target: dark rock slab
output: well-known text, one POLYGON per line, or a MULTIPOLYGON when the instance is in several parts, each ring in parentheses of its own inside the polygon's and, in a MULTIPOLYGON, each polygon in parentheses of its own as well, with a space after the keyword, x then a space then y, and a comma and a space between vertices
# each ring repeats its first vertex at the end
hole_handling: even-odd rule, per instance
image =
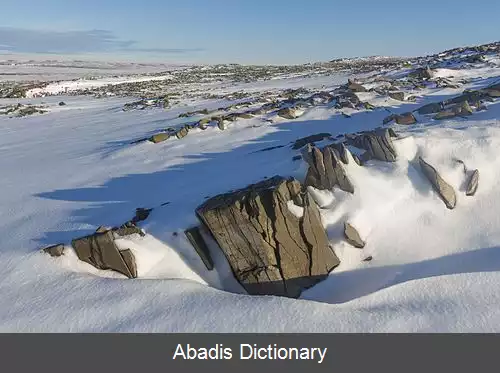
POLYGON ((198 226, 194 227, 191 227, 184 232, 189 241, 196 251, 200 257, 204 264, 208 270, 213 270, 214 264, 210 252, 202 235, 198 226))
POLYGON ((419 157, 419 162, 422 170, 427 179, 430 181, 434 189, 442 199, 448 209, 453 209, 456 205, 456 195, 454 190, 452 186, 450 185, 443 179, 435 168, 422 159, 422 157, 419 157))
POLYGON ((332 135, 329 133, 320 133, 316 134, 310 135, 309 136, 297 139, 292 147, 292 149, 297 150, 310 143, 312 143, 324 140, 324 139, 329 137, 332 135))
POLYGON ((404 101, 405 97, 404 92, 400 92, 400 91, 398 92, 389 92, 388 95, 391 98, 398 101, 404 101))
POLYGON ((150 138, 150 141, 154 143, 159 143, 167 140, 170 138, 170 134, 166 132, 162 132, 154 135, 150 138))
POLYGON ((416 110, 418 113, 422 115, 431 114, 437 113, 443 110, 444 106, 443 103, 439 102, 435 103, 431 103, 423 106, 416 110))
POLYGON ((394 120, 395 118, 396 123, 402 125, 408 125, 415 124, 417 121, 415 117, 411 112, 407 112, 399 115, 395 115, 394 120))
POLYGON ((477 169, 473 171, 467 184, 466 193, 467 196, 474 196, 478 188, 479 175, 479 171, 477 169))
POLYGON ((361 238, 358 232, 355 227, 350 224, 346 222, 344 224, 344 235, 347 242, 353 246, 357 248, 363 248, 366 244, 361 238))
MULTIPOLYGON (((388 162, 395 162, 397 159, 397 153, 392 140, 391 131, 388 129, 376 129, 378 130, 364 132, 354 137, 349 138, 349 143, 357 148, 366 150, 366 155, 363 155, 361 161, 364 163, 363 159, 367 160, 371 159, 375 159, 388 162)), ((393 136, 395 134, 393 130, 392 132, 393 136)))
POLYGON ((120 252, 124 262, 125 262, 127 267, 130 271, 132 279, 133 278, 137 278, 138 273, 137 272, 137 267, 135 259, 135 257, 130 249, 126 249, 121 251, 120 252))
POLYGON ((175 134, 178 139, 181 139, 188 135, 189 129, 186 127, 184 127, 182 128, 175 133, 177 134, 175 134))
POLYGON ((273 295, 297 298, 306 289, 327 277, 329 272, 341 262, 330 247, 327 236, 321 221, 318 208, 296 179, 277 176, 236 191, 211 198, 196 209, 197 215, 209 230, 224 253, 236 278, 249 294, 260 295, 273 295), (305 209, 302 217, 297 217, 289 211, 287 203, 291 200, 305 209))
POLYGON ((112 231, 108 231, 104 233, 97 233, 92 235, 79 238, 72 240, 72 245, 76 252, 79 259, 99 269, 104 270, 110 269, 121 273, 130 278, 134 278, 133 270, 128 267, 120 252, 114 242, 114 237, 112 231))

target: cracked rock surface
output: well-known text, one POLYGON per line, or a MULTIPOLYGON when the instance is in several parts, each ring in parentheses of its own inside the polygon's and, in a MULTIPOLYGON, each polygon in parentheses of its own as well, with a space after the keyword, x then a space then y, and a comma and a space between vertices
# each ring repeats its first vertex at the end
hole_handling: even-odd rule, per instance
POLYGON ((198 216, 208 229, 224 253, 236 278, 248 293, 254 295, 273 295, 297 298, 302 291, 314 285, 325 278, 331 270, 341 263, 330 246, 325 230, 322 224, 319 210, 315 203, 297 180, 276 176, 231 193, 219 195, 208 200, 196 210, 198 216), (299 218, 289 210, 287 204, 289 200, 304 208, 304 214, 299 218))

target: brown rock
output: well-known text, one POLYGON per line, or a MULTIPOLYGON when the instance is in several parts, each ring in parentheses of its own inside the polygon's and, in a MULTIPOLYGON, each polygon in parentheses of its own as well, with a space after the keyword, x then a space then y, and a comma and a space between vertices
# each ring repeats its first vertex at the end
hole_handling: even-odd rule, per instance
POLYGON ((344 224, 344 235, 347 241, 348 242, 353 246, 357 248, 364 248, 365 244, 365 243, 361 238, 357 230, 350 224, 346 222, 344 224))
POLYGON ((176 132, 176 136, 179 140, 180 139, 184 137, 187 136, 189 131, 188 128, 184 127, 182 128, 176 132))
POLYGON ((210 252, 200 231, 200 227, 193 227, 186 230, 185 233, 186 236, 200 257, 204 264, 208 270, 213 270, 214 264, 210 254, 210 252))
POLYGON ((58 244, 56 245, 50 246, 43 249, 43 251, 53 257, 58 257, 62 255, 63 255, 64 251, 65 248, 63 244, 58 244))
POLYGON ((420 157, 419 158, 421 168, 424 174, 431 183, 434 189, 438 194, 444 202, 447 208, 451 209, 455 208, 456 204, 456 197, 455 192, 452 186, 450 185, 443 179, 435 168, 426 162, 420 157))
POLYGON ((411 112, 407 112, 399 115, 396 115, 395 118, 396 123, 402 125, 408 125, 415 124, 417 121, 415 117, 411 112))
POLYGON ((405 92, 391 92, 387 95, 391 98, 395 100, 402 101, 404 101, 405 96, 404 93, 405 92))
POLYGON ((478 188, 479 172, 477 169, 472 172, 472 173, 467 185, 466 191, 466 195, 469 196, 473 196, 476 192, 478 188))
POLYGON ((76 252, 79 259, 99 269, 104 270, 112 269, 130 278, 134 278, 133 269, 130 269, 127 265, 114 242, 113 232, 109 231, 104 233, 98 233, 72 240, 72 245, 76 252))
POLYGON ((159 133, 152 136, 150 139, 151 142, 156 143, 162 142, 170 138, 170 134, 165 132, 161 133, 159 133))
POLYGON ((300 182, 276 176, 269 179, 234 192, 221 195, 207 201, 196 210, 198 216, 210 231, 224 253, 236 278, 249 294, 273 295, 297 298, 306 289, 327 277, 329 272, 339 264, 339 260, 329 245, 328 238, 322 224, 318 208, 308 194, 302 195, 300 182), (304 208, 304 215, 299 219, 289 211, 287 204, 290 200, 304 208))

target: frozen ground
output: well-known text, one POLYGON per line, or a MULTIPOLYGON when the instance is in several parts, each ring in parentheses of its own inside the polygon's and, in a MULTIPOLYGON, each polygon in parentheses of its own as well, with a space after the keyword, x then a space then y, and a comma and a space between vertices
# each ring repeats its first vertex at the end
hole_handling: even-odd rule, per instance
MULTIPOLYGON (((352 112, 349 119, 330 106, 310 108, 300 119, 268 122, 260 118, 240 119, 223 132, 215 128, 192 130, 186 138, 157 144, 146 142, 131 145, 131 141, 184 122, 177 116, 190 108, 180 105, 169 110, 121 111, 126 98, 56 97, 15 100, 0 100, 0 104, 16 102, 46 103, 52 111, 47 114, 21 118, 0 117, 0 219, 0 331, 101 332, 500 332, 500 195, 498 170, 500 166, 500 103, 489 103, 487 109, 469 117, 439 122, 421 117, 415 126, 395 126, 401 138, 395 141, 400 160, 392 164, 372 161, 361 168, 352 160, 346 168, 357 190, 353 196, 338 190, 325 192, 313 191, 322 208, 322 217, 331 242, 342 263, 324 282, 306 291, 299 300, 245 295, 230 273, 227 263, 212 242, 216 270, 208 272, 182 232, 197 221, 193 210, 207 198, 278 174, 304 179, 307 165, 291 158, 298 153, 287 146, 264 152, 255 151, 274 146, 286 145, 300 137, 325 131, 335 135, 378 127, 387 113, 384 109, 352 112), (136 207, 156 207, 142 226, 148 235, 123 238, 116 243, 133 251, 137 259, 139 278, 131 281, 114 272, 100 271, 78 260, 71 250, 57 259, 40 252, 39 248, 91 233, 100 225, 116 226, 131 218, 136 207), (437 167, 459 193, 456 209, 448 211, 418 170, 419 155, 437 167), (340 227, 346 217, 355 224, 368 243, 362 251, 345 244, 340 227), (480 169, 479 189, 475 197, 465 197, 463 169, 453 158, 463 159, 469 169, 480 169), (374 256, 370 263, 361 260, 368 255, 374 256), (67 106, 56 105, 63 100, 67 106)), ((377 98, 371 93, 363 93, 370 102, 396 113, 412 110, 426 103, 457 95, 464 89, 484 86, 499 78, 500 68, 485 67, 457 73, 456 79, 471 78, 471 82, 459 89, 423 89, 414 103, 377 98)), ((344 75, 308 79, 279 79, 247 86, 256 90, 303 86, 335 86, 347 81, 344 75)), ((440 76, 453 77, 449 70, 441 69, 440 76)))

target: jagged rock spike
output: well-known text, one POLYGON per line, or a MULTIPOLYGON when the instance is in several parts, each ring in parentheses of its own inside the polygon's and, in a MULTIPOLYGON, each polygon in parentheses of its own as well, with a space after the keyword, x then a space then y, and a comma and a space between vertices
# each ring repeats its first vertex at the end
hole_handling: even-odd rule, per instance
POLYGON ((353 246, 357 248, 363 248, 366 244, 360 236, 358 232, 354 226, 347 222, 345 222, 344 225, 344 235, 347 242, 353 246))
POLYGON ((434 189, 442 199, 448 209, 454 209, 456 205, 457 201, 455 192, 452 186, 447 183, 440 175, 436 169, 425 161, 422 157, 419 157, 419 162, 422 170, 424 174, 431 183, 434 189))
POLYGON ((467 185, 466 191, 466 195, 469 196, 474 196, 478 188, 479 174, 479 170, 475 169, 472 173, 467 185))

